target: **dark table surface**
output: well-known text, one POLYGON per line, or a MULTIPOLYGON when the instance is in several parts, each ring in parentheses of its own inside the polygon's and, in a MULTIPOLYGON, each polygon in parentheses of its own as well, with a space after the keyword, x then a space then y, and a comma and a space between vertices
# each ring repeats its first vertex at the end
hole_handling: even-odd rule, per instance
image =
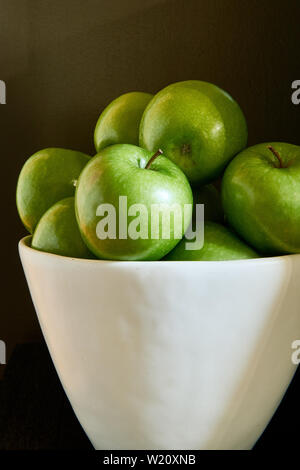
MULTIPOLYGON (((88 450, 92 448, 71 407, 59 380, 46 346, 43 342, 17 346, 7 366, 4 377, 0 384, 0 450, 88 450)), ((299 432, 296 425, 300 422, 300 370, 299 368, 287 392, 271 422, 255 446, 254 450, 269 450, 273 449, 292 450, 299 445, 299 432)))

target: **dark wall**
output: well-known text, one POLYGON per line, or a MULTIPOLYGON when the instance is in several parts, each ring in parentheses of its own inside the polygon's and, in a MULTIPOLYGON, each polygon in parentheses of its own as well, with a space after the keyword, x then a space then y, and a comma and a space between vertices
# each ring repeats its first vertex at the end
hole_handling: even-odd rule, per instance
POLYGON ((1 179, 1 258, 2 262, 0 338, 6 341, 10 353, 15 343, 39 337, 40 333, 17 254, 17 242, 25 233, 15 210, 15 189, 18 173, 26 158, 38 149, 49 146, 64 146, 93 153, 92 138, 93 128, 99 113, 110 100, 124 92, 132 90, 156 91, 171 82, 192 78, 212 81, 230 92, 240 103, 248 119, 250 143, 276 139, 300 144, 299 129, 300 106, 291 103, 291 82, 300 78, 299 41, 299 26, 300 1, 294 0, 167 0, 0 0, 0 79, 5 80, 7 87, 7 105, 0 105, 1 179))

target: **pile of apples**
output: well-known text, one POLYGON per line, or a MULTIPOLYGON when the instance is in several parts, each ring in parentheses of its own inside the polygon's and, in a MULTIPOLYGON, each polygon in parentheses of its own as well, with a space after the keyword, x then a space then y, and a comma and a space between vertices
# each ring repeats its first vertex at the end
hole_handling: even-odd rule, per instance
POLYGON ((27 230, 32 234, 32 247, 38 250, 71 257, 119 260, 224 260, 280 255, 300 252, 300 146, 277 142, 263 143, 247 148, 247 124, 241 108, 229 94, 213 84, 201 81, 193 80, 171 84, 155 95, 141 92, 129 92, 112 101, 100 115, 93 135, 97 154, 93 157, 77 151, 57 148, 49 148, 37 152, 26 161, 20 173, 17 188, 17 206, 20 217, 27 230), (136 223, 139 206, 150 208, 156 204, 178 205, 182 208, 191 206, 183 223, 174 215, 171 237, 162 237, 160 219, 157 221, 157 237, 131 236, 120 230, 122 217, 126 216, 129 224, 136 223), (204 204, 204 244, 200 249, 186 250, 185 233, 192 220, 196 204, 204 204), (98 235, 99 220, 105 226, 105 209, 109 206, 115 207, 115 222, 111 221, 113 232, 112 238, 98 235), (174 236, 175 228, 180 230, 180 238, 174 236))

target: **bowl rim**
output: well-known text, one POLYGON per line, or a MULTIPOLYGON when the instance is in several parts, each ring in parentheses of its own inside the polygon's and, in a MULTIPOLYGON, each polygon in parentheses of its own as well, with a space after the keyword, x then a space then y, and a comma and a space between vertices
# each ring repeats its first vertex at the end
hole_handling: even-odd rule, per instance
MULTIPOLYGON (((184 265, 191 264, 195 265, 195 261, 176 261, 167 260, 149 261, 133 261, 93 259, 77 258, 60 255, 42 251, 33 248, 29 245, 29 241, 32 239, 32 235, 27 235, 20 239, 18 244, 19 252, 24 250, 33 255, 40 257, 64 260, 65 262, 86 264, 95 263, 103 265, 104 264, 118 264, 123 266, 125 264, 135 265, 148 264, 146 265, 161 263, 164 265, 177 264, 184 265)), ((291 259, 300 258, 300 253, 298 254, 290 254, 268 257, 262 257, 247 259, 226 260, 214 261, 196 261, 202 265, 213 265, 220 264, 228 266, 230 264, 244 264, 248 263, 253 264, 266 264, 282 262, 291 259)))

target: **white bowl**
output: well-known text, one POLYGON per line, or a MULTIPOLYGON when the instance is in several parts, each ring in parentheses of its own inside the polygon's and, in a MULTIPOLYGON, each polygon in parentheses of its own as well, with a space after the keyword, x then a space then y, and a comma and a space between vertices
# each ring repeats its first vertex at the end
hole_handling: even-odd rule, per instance
POLYGON ((31 294, 46 341, 61 381, 78 418, 96 449, 250 449, 259 437, 270 420, 285 392, 297 367, 292 362, 292 342, 300 338, 300 255, 248 260, 215 262, 127 262, 74 259, 40 252, 30 248, 30 237, 25 237, 19 243, 20 255, 31 294))

